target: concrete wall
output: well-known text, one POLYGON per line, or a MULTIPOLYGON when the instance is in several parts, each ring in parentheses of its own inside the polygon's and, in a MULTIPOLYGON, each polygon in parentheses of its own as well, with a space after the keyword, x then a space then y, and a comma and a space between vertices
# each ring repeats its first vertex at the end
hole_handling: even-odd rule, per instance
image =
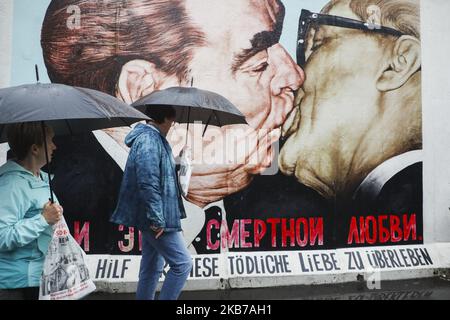
MULTIPOLYGON (((1 33, 0 42, 0 88, 6 87, 10 85, 11 73, 11 65, 12 43, 12 28, 13 6, 13 0, 4 0, 0 2, 0 35, 1 33)), ((0 165, 6 161, 6 151, 8 148, 7 144, 0 144, 0 165)))
POLYGON ((8 86, 10 83, 11 73, 12 33, 13 2, 13 0, 2 0, 0 3, 0 35, 1 33, 0 42, 0 88, 8 86))
POLYGON ((448 16, 450 9, 450 2, 445 0, 422 0, 422 31, 423 73, 422 85, 423 91, 423 110, 424 150, 425 154, 424 165, 424 238, 426 242, 450 242, 450 138, 450 59, 448 58, 450 50, 450 43, 448 34, 450 30, 450 20, 448 16))
MULTIPOLYGON (((448 257, 450 245, 450 103, 450 62, 448 57, 450 50, 450 20, 448 16, 450 9, 450 0, 422 0, 421 5, 423 79, 422 77, 423 103, 424 175, 424 211, 423 220, 425 245, 440 243, 436 247, 437 255, 441 255, 439 267, 450 267, 450 261, 448 257)), ((0 89, 11 84, 12 24, 14 4, 12 0, 0 0, 0 7, 0 79, 0 89)), ((279 280, 255 281, 237 278, 230 280, 235 287, 275 285, 280 284, 279 280)), ((413 273, 397 273, 389 278, 416 277, 422 275, 430 277, 433 273, 423 269, 413 273)), ((285 279, 283 283, 318 283, 317 278, 310 278, 304 277, 300 280, 285 279)), ((192 288, 199 289, 221 287, 214 280, 208 284, 197 287, 191 282, 192 288)), ((4 160, 5 145, 0 145, 0 165, 4 160)), ((320 282, 337 282, 333 275, 328 275, 328 279, 320 278, 320 282)), ((344 278, 342 281, 351 281, 344 278)), ((95 268, 96 262, 91 268, 95 268)))

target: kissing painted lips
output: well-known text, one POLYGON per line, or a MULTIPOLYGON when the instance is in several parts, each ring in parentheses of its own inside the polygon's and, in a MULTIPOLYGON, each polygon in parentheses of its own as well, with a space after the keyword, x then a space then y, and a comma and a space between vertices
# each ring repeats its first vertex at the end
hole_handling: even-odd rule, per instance
POLYGON ((286 140, 293 134, 297 131, 300 124, 301 116, 301 107, 300 109, 301 102, 305 95, 304 91, 300 88, 295 98, 294 107, 292 111, 291 111, 282 127, 282 139, 286 140))

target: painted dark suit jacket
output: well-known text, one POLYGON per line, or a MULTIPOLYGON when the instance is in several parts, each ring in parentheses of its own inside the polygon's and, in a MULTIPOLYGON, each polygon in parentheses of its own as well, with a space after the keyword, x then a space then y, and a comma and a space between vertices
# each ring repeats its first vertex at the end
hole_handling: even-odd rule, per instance
MULTIPOLYGON (((314 191, 300 184, 292 177, 286 177, 280 173, 274 176, 257 176, 248 189, 247 189, 228 197, 224 199, 228 225, 230 229, 234 219, 266 219, 273 218, 288 219, 302 217, 314 218, 322 217, 324 226, 324 245, 283 247, 279 238, 276 247, 272 246, 270 237, 264 240, 262 248, 244 249, 234 249, 230 251, 265 250, 294 250, 325 249, 358 246, 355 242, 351 244, 347 243, 351 218, 363 216, 394 215, 401 219, 403 214, 416 214, 418 239, 404 242, 401 244, 414 244, 423 242, 421 237, 423 230, 422 197, 422 163, 418 162, 409 166, 397 173, 385 183, 380 192, 370 202, 357 196, 350 202, 326 201, 314 191)), ((391 245, 399 243, 387 242, 374 245, 391 245)), ((279 237, 281 232, 277 232, 279 237)))
MULTIPOLYGON (((331 201, 326 201, 314 191, 301 184, 293 177, 288 177, 280 173, 274 176, 257 176, 248 188, 227 197, 224 201, 228 225, 231 230, 234 219, 255 219, 313 217, 322 217, 324 221, 324 242, 322 246, 290 247, 282 247, 279 240, 276 247, 272 246, 269 238, 263 239, 259 248, 236 248, 229 251, 329 249, 348 246, 347 241, 349 220, 354 214, 369 215, 376 213, 390 213, 399 215, 403 212, 417 212, 417 233, 422 235, 422 163, 417 163, 403 170, 393 177, 384 187, 377 200, 378 205, 365 207, 357 201, 350 206, 331 201)), ((89 253, 104 253, 119 254, 116 241, 123 241, 128 231, 117 231, 117 225, 108 222, 110 217, 116 206, 123 172, 107 153, 92 134, 68 137, 56 137, 55 142, 58 147, 51 167, 55 175, 54 185, 57 197, 64 206, 66 219, 73 233, 74 221, 79 221, 81 226, 88 220, 92 231, 89 253)), ((198 253, 218 253, 206 248, 205 226, 198 236, 201 241, 192 242, 198 253)), ((219 207, 213 207, 206 211, 206 226, 209 219, 221 216, 219 207)), ((128 254, 139 254, 136 244, 128 254)), ((253 232, 251 225, 248 231, 253 232)))

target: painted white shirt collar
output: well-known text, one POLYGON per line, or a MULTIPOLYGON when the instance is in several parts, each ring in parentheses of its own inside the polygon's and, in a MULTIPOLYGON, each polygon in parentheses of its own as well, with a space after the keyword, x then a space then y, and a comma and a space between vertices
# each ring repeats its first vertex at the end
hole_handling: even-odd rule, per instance
POLYGON ((413 150, 396 156, 385 161, 375 168, 363 181, 356 190, 353 196, 354 200, 357 195, 362 195, 366 198, 372 200, 378 196, 385 184, 399 172, 416 163, 423 161, 423 150, 413 150))

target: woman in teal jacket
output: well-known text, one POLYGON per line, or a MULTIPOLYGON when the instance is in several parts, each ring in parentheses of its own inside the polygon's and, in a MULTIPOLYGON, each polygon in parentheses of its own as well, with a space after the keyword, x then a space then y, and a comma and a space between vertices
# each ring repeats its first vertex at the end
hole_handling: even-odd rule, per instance
MULTIPOLYGON (((46 164, 44 137, 41 125, 37 123, 23 123, 9 126, 7 130, 8 142, 15 158, 0 167, 0 300, 11 299, 37 299, 39 292, 39 282, 43 267, 44 260, 53 231, 51 226, 61 219, 63 208, 59 205, 49 203, 49 185, 47 177, 40 169, 46 164)), ((56 147, 52 141, 54 134, 50 127, 46 127, 47 149, 50 159, 56 147)))

